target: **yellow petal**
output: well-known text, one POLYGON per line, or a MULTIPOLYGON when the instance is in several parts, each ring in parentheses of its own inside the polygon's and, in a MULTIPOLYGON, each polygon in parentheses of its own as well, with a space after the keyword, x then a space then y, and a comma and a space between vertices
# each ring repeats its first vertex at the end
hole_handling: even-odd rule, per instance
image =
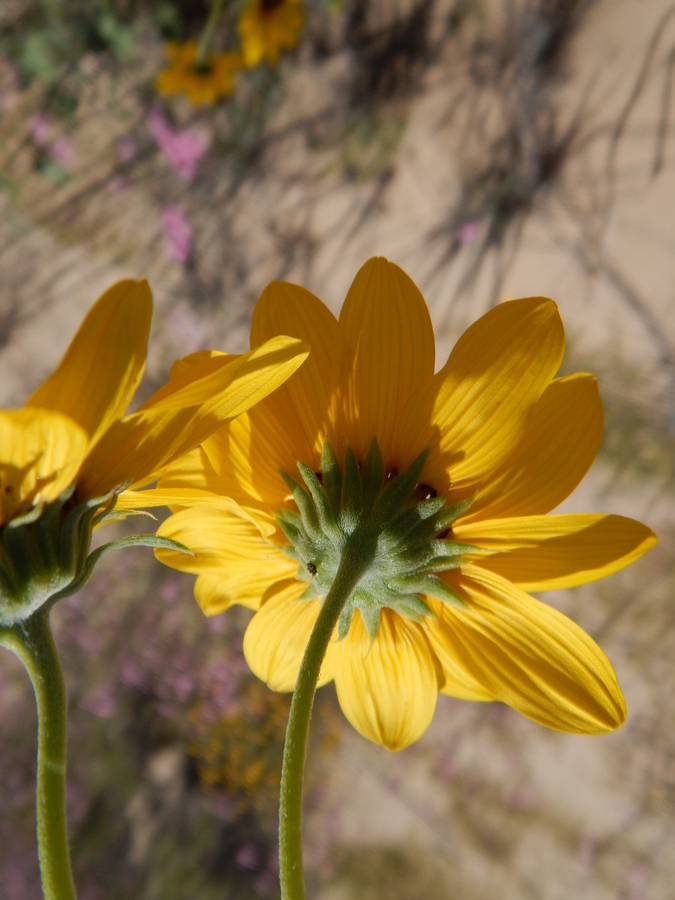
POLYGON ((426 447, 431 446, 432 450, 425 472, 425 479, 440 492, 447 489, 449 481, 456 486, 487 478, 513 452, 522 438, 530 412, 558 369, 564 352, 564 330, 555 302, 542 298, 528 298, 504 303, 491 310, 468 329, 456 344, 446 364, 429 385, 412 398, 403 416, 398 438, 403 465, 412 460, 426 447))
POLYGON ((393 440, 400 412, 413 392, 433 377, 435 353, 433 329, 425 301, 415 284, 399 267, 382 258, 372 258, 359 270, 348 293, 340 315, 339 329, 350 352, 348 359, 344 361, 342 375, 347 381, 343 403, 348 437, 352 443, 358 458, 363 459, 373 437, 377 436, 386 465, 394 462, 393 440))
POLYGON ((160 561, 176 569, 197 574, 217 575, 221 581, 220 596, 224 605, 203 610, 208 615, 217 614, 232 604, 240 604, 255 610, 279 581, 294 577, 298 565, 264 539, 255 523, 245 518, 215 509, 202 508, 183 510, 169 517, 159 528, 157 534, 178 541, 193 551, 195 557, 165 549, 158 549, 154 552, 160 561))
POLYGON ((545 390, 527 422, 523 436, 512 454, 474 491, 474 501, 467 515, 467 519, 544 514, 555 508, 575 489, 590 467, 600 447, 603 433, 603 409, 595 376, 579 373, 554 380, 545 390))
POLYGON ((32 506, 53 501, 75 481, 79 469, 86 456, 89 440, 88 435, 76 422, 57 412, 33 408, 0 411, 0 527, 15 515, 26 512, 32 506))
MULTIPOLYGON (((243 646, 246 661, 255 675, 267 683, 270 688, 277 691, 290 691, 294 689, 304 652, 320 608, 320 600, 298 600, 305 586, 298 582, 292 582, 268 599, 252 619, 246 631, 243 646)), ((318 686, 323 685, 332 679, 332 666, 328 655, 322 666, 318 686)))
POLYGON ((529 591, 552 590, 576 586, 605 577, 632 563, 656 543, 657 539, 651 529, 636 520, 616 515, 586 514, 556 515, 523 517, 467 523, 458 522, 453 531, 457 540, 498 552, 476 560, 476 565, 497 573, 529 591))
POLYGON ((444 694, 462 699, 485 702, 495 700, 494 696, 462 666, 457 658, 453 653, 451 646, 444 637, 444 633, 442 604, 428 597, 427 602, 435 612, 436 616, 429 616, 424 618, 422 624, 430 644, 442 669, 445 681, 440 690, 444 694), (441 623, 439 627, 439 618, 441 623))
POLYGON ((255 348, 277 335, 286 334, 299 339, 311 347, 310 356, 306 363, 281 386, 264 406, 265 417, 270 419, 270 427, 275 431, 280 430, 291 436, 298 457, 308 460, 316 453, 320 454, 324 438, 329 428, 329 414, 334 387, 335 359, 338 347, 338 322, 328 308, 310 292, 296 285, 282 282, 272 282, 263 292, 255 307, 251 328, 251 347, 255 348))
POLYGON ((144 370, 152 311, 152 297, 147 281, 124 280, 117 283, 105 292, 88 313, 56 370, 32 395, 27 405, 52 409, 66 414, 86 430, 93 444, 111 424, 122 417, 141 379, 144 370))
POLYGON ((532 719, 555 730, 584 734, 601 734, 618 728, 626 718, 625 702, 613 669, 604 653, 586 633, 568 618, 499 576, 483 569, 468 566, 450 579, 453 587, 466 601, 470 609, 464 610, 444 605, 438 617, 438 626, 442 637, 448 644, 448 653, 492 695, 532 719))
POLYGON ((147 509, 166 507, 174 511, 185 509, 208 509, 230 513, 248 521, 255 526, 259 533, 266 537, 272 536, 277 529, 273 518, 265 512, 240 506, 235 500, 222 494, 188 488, 159 488, 140 491, 125 491, 120 494, 115 505, 115 511, 147 509))
POLYGON ((176 457, 193 449, 221 426, 224 421, 238 415, 275 389, 301 365, 308 353, 307 347, 296 339, 280 336, 240 357, 216 356, 180 372, 136 413, 113 425, 93 450, 82 474, 79 490, 82 496, 92 496, 124 483, 131 477, 135 483, 142 483, 176 457))
POLYGON ((432 721, 442 674, 436 669, 436 662, 419 626, 402 618, 388 609, 383 609, 377 635, 372 643, 359 612, 354 614, 348 635, 341 641, 330 646, 337 695, 343 712, 352 725, 365 737, 394 751, 403 749, 419 739, 432 721))

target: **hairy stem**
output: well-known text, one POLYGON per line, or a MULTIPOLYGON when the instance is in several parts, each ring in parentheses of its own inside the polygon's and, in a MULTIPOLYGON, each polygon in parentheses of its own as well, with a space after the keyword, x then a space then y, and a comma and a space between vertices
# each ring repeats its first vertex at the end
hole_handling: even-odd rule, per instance
POLYGON ((22 623, 9 628, 0 629, 0 644, 13 651, 23 663, 34 687, 38 713, 38 747, 36 804, 38 850, 44 900, 75 900, 76 894, 72 877, 67 833, 65 803, 66 745, 67 737, 67 703, 62 669, 51 631, 48 611, 42 608, 22 623))
POLYGON ((310 717, 321 667, 330 640, 343 608, 363 574, 366 562, 358 552, 349 552, 349 547, 344 551, 331 588, 322 605, 304 654, 293 696, 286 735, 282 768, 279 829, 280 880, 283 900, 305 900, 302 849, 302 815, 303 781, 310 717))

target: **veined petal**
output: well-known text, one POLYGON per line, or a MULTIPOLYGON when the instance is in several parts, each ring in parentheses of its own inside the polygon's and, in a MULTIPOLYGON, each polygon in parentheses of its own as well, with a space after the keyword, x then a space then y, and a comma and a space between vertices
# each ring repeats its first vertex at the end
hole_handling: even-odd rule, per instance
POLYGON ((255 523, 245 518, 215 509, 200 508, 182 510, 169 517, 159 528, 157 534, 180 542, 195 553, 193 557, 172 550, 158 549, 154 552, 160 561, 182 571, 200 574, 217 575, 220 580, 221 607, 204 609, 205 614, 215 615, 234 603, 257 609, 264 597, 280 581, 294 577, 298 565, 264 539, 255 523))
POLYGON ((558 506, 576 487, 589 469, 599 450, 603 433, 603 409, 596 378, 590 374, 578 373, 551 381, 532 411, 521 439, 512 454, 478 486, 467 519, 544 514, 558 506))
POLYGON ((364 458, 373 437, 377 436, 386 465, 392 463, 396 449, 394 442, 399 414, 413 392, 433 377, 435 354, 433 327, 425 301, 415 284, 399 267, 383 258, 373 258, 364 264, 357 274, 348 293, 340 315, 339 330, 350 353, 342 360, 343 406, 347 435, 360 459, 364 458))
POLYGON ((625 719, 626 711, 624 698, 609 660, 593 640, 571 620, 553 608, 531 597, 522 590, 494 573, 468 565, 458 574, 446 577, 466 601, 470 609, 463 610, 445 605, 440 611, 438 626, 451 654, 492 695, 532 719, 555 730, 584 734, 601 734, 618 728, 625 719))
POLYGON ((242 507, 230 497, 221 494, 189 488, 159 488, 140 491, 125 491, 120 494, 114 510, 119 511, 166 507, 174 511, 185 509, 210 509, 230 513, 251 523, 265 537, 271 537, 277 529, 275 522, 270 515, 262 511, 242 507))
POLYGON ((359 612, 354 614, 348 635, 342 641, 329 645, 329 655, 332 660, 337 695, 345 716, 363 736, 392 750, 401 750, 416 741, 430 725, 435 708, 439 684, 443 679, 421 627, 404 619, 388 609, 383 609, 376 637, 372 642, 359 612))
POLYGON ((276 431, 280 430, 292 437, 298 455, 304 459, 321 452, 322 443, 330 424, 329 416, 335 376, 335 360, 338 349, 338 323, 331 311, 312 293, 294 284, 274 281, 265 288, 254 309, 251 328, 251 347, 255 348, 276 335, 287 334, 299 339, 311 347, 309 359, 275 394, 273 399, 265 404, 265 419, 270 419, 271 428, 276 431))
POLYGON ((26 511, 32 506, 53 501, 75 481, 79 469, 86 456, 89 440, 87 433, 74 421, 57 411, 33 408, 0 411, 0 527, 15 515, 26 511))
MULTIPOLYGON (((294 689, 304 652, 320 608, 320 600, 298 600, 305 586, 297 581, 281 589, 267 600, 252 619, 245 633, 243 647, 245 658, 252 671, 272 689, 278 691, 290 691, 294 689)), ((328 654, 323 663, 318 683, 319 687, 333 678, 331 660, 328 654)))
POLYGON ((142 483, 176 457, 193 449, 221 426, 227 419, 235 417, 275 389, 301 365, 308 353, 307 347, 296 339, 279 336, 247 354, 234 358, 226 356, 213 356, 188 369, 177 371, 174 378, 136 413, 113 425, 94 448, 84 469, 78 490, 82 496, 91 496, 133 479, 134 483, 142 483))
POLYGON ((445 627, 443 619, 444 604, 427 597, 427 602, 435 613, 435 617, 429 616, 423 619, 422 624, 432 649, 442 669, 445 681, 440 691, 444 694, 462 699, 485 702, 497 699, 486 688, 463 667, 453 652, 452 647, 444 637, 445 627))
POLYGON ((265 401, 226 425, 204 442, 203 447, 210 463, 220 479, 223 491, 234 498, 242 505, 260 505, 276 510, 284 506, 289 495, 289 491, 279 472, 284 471, 293 477, 297 471, 296 465, 299 458, 315 469, 320 466, 320 449, 310 451, 305 445, 306 456, 300 456, 291 432, 270 409, 271 401, 265 401))
POLYGON ((501 575, 528 591, 541 591, 572 587, 605 577, 632 563, 658 542, 651 529, 636 520, 616 515, 565 514, 558 515, 521 517, 468 523, 458 522, 452 529, 457 540, 495 551, 492 555, 474 560, 476 565, 501 575))
POLYGON ((564 350, 564 331, 556 304, 551 300, 536 297, 505 302, 491 310, 470 327, 457 342, 445 366, 428 385, 411 398, 398 431, 402 463, 407 464, 431 443, 431 453, 425 469, 425 477, 440 492, 446 490, 449 483, 456 486, 482 480, 494 472, 515 449, 522 438, 531 410, 559 368, 564 350))
POLYGON ((147 281, 124 280, 117 283, 103 294, 88 313, 56 370, 32 395, 27 406, 52 409, 64 413, 80 425, 90 436, 93 445, 111 424, 122 417, 141 379, 145 364, 152 311, 152 296, 147 281))

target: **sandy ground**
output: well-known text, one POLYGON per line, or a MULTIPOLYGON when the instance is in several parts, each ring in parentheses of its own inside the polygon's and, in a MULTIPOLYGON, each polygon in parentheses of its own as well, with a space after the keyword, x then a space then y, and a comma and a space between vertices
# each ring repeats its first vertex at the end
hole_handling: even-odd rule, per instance
MULTIPOLYGON (((384 255, 402 265, 426 293, 436 328, 440 363, 462 330, 496 299, 542 294, 558 300, 570 341, 570 368, 595 367, 618 405, 625 390, 665 432, 675 404, 673 286, 675 279, 675 142, 668 126, 660 171, 652 175, 664 92, 664 60, 675 45, 675 20, 664 0, 606 0, 593 7, 573 45, 557 100, 563 119, 578 116, 580 137, 556 181, 538 197, 517 235, 505 243, 500 280, 496 281, 497 252, 489 252, 474 283, 455 296, 480 244, 466 245, 448 264, 442 264, 442 247, 427 236, 445 220, 461 189, 458 122, 444 123, 448 91, 460 91, 462 75, 449 80, 453 61, 442 59, 429 71, 423 92, 405 108, 408 120, 393 175, 382 191, 328 172, 325 158, 306 158, 293 131, 277 143, 269 169, 227 200, 228 233, 218 232, 213 215, 195 225, 200 256, 195 274, 168 260, 157 235, 135 247, 149 201, 141 184, 120 198, 102 190, 95 214, 80 204, 56 227, 37 224, 47 201, 27 188, 0 222, 0 272, 19 316, 8 343, 0 349, 0 405, 15 405, 52 368, 88 306, 102 289, 119 277, 149 275, 159 310, 199 317, 196 344, 207 342, 232 350, 244 349, 251 304, 268 279, 280 276, 305 284, 337 311, 357 267, 372 254, 384 255), (627 106, 660 21, 660 41, 635 104, 627 106), (195 288, 228 297, 227 308, 187 303, 195 288), (613 151, 618 122, 626 111, 625 126, 613 151), (355 231, 357 220, 368 209, 367 225, 355 231), (306 167, 311 175, 304 183, 297 177, 306 167)), ((435 722, 418 746, 393 757, 350 732, 342 744, 324 801, 307 828, 341 851, 331 879, 312 894, 322 900, 346 900, 353 897, 568 898, 668 900, 673 894, 675 858, 670 849, 674 816, 672 583, 673 486, 667 470, 617 472, 616 460, 605 456, 565 507, 569 509, 608 511, 639 517, 660 532, 661 547, 632 570, 605 583, 548 598, 599 638, 616 667, 627 698, 630 720, 620 733, 599 740, 551 734, 510 712, 441 698, 435 722)), ((327 63, 307 88, 303 67, 289 78, 289 96, 274 122, 279 134, 292 119, 321 111, 326 90, 344 78, 344 60, 327 63)), ((168 355, 194 349, 161 318, 154 331, 149 368, 151 380, 163 376, 168 355)), ((85 121, 74 142, 81 152, 90 139, 85 121)))

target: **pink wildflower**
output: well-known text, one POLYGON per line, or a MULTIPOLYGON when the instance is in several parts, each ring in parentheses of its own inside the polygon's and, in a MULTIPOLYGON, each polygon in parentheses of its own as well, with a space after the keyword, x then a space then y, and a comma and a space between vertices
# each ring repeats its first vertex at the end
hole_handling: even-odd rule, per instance
POLYGON ((174 130, 158 109, 154 107, 149 114, 148 124, 152 135, 172 169, 185 181, 192 181, 198 164, 205 154, 208 148, 208 139, 202 132, 194 129, 174 130))
POLYGON ((168 245, 169 254, 171 258, 184 264, 188 261, 192 248, 192 231, 185 217, 183 207, 172 205, 165 208, 161 217, 161 223, 168 245))
POLYGON ((37 113, 31 117, 28 124, 30 133, 34 144, 40 148, 45 148, 49 141, 49 135, 51 128, 50 122, 47 116, 42 113, 37 113))
POLYGON ((466 245, 475 242, 479 236, 481 228, 481 224, 479 220, 471 220, 463 223, 457 227, 455 234, 458 241, 461 245, 466 245))

